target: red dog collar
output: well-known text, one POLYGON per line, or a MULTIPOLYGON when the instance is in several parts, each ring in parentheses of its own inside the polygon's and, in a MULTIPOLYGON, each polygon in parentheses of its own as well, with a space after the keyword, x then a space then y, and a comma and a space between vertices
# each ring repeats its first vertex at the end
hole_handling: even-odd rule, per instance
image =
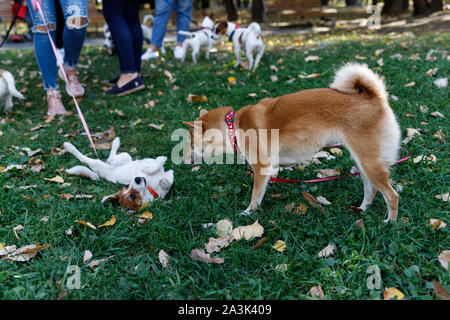
POLYGON ((234 122, 234 118, 235 112, 233 111, 231 111, 226 114, 225 121, 227 125, 229 137, 234 149, 234 152, 238 152, 238 148, 237 141, 235 133, 234 122))
POLYGON ((149 186, 145 187, 147 188, 149 192, 153 195, 154 198, 158 198, 159 196, 157 192, 149 186))

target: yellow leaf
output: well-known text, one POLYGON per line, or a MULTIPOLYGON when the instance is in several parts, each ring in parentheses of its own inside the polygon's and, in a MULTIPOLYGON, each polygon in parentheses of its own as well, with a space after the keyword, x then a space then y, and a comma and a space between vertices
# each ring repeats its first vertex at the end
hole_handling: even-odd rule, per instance
POLYGON ((229 86, 237 84, 236 83, 236 78, 232 76, 229 76, 228 79, 228 84, 229 86))
POLYGON ((117 216, 113 215, 110 220, 99 226, 97 227, 99 228, 103 227, 112 226, 116 223, 116 217, 117 216))
POLYGON ((1 250, 5 247, 5 243, 0 243, 0 250, 1 250))
POLYGON ((393 300, 391 299, 398 300, 403 300, 404 296, 404 294, 396 288, 392 287, 388 288, 386 288, 383 293, 384 299, 385 300, 393 300))
POLYGON ((152 213, 151 213, 148 211, 147 211, 143 213, 139 216, 139 218, 144 219, 151 220, 153 217, 152 213))
POLYGON ((281 240, 277 240, 275 244, 272 247, 276 250, 280 252, 284 252, 287 249, 286 246, 285 242, 281 240))
POLYGON ((60 184, 64 183, 64 179, 63 178, 59 176, 56 176, 50 179, 48 178, 44 178, 44 180, 53 182, 60 183, 60 184))
POLYGON ((204 96, 196 95, 189 94, 187 100, 190 102, 203 102, 207 101, 207 97, 203 95, 204 96))
POLYGON ((334 154, 342 155, 343 153, 341 149, 336 147, 334 147, 330 149, 330 152, 334 154))
POLYGON ((89 222, 84 221, 80 220, 77 220, 74 222, 79 223, 85 225, 91 228, 92 229, 97 229, 96 227, 89 222))

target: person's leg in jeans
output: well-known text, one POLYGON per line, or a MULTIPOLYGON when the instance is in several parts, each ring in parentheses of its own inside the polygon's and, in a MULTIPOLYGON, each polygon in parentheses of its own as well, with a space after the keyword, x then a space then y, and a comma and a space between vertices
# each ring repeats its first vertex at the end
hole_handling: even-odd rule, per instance
POLYGON ((30 0, 27 0, 28 9, 30 13, 33 25, 32 28, 34 44, 34 49, 37 62, 42 75, 44 87, 47 92, 47 99, 48 114, 52 115, 59 114, 63 114, 67 112, 62 102, 58 89, 56 70, 56 61, 50 41, 48 37, 47 30, 48 29, 54 42, 55 40, 56 18, 55 11, 54 0, 42 0, 42 10, 44 14, 45 24, 37 10, 33 10, 30 0))
POLYGON ((177 43, 180 47, 186 36, 184 35, 179 34, 178 31, 189 31, 190 29, 190 25, 192 14, 192 5, 193 1, 191 0, 177 0, 176 3, 177 7, 184 13, 182 14, 177 11, 177 43))
POLYGON ((79 80, 76 67, 86 36, 88 20, 87 13, 87 0, 60 0, 61 7, 64 15, 65 22, 63 34, 63 42, 65 54, 64 57, 64 68, 69 79, 70 86, 65 88, 70 95, 71 93, 76 97, 80 97, 84 95, 84 90, 79 80))
MULTIPOLYGON (((163 46, 163 40, 165 36, 167 25, 172 9, 172 7, 164 0, 155 0, 155 15, 153 23, 152 38, 150 44, 150 48, 149 50, 153 52, 157 52, 159 47, 163 46)), ((154 55, 150 55, 151 58, 156 57, 155 53, 154 55)))
POLYGON ((129 29, 132 35, 132 39, 134 56, 134 61, 136 70, 140 75, 141 71, 141 58, 143 43, 143 36, 139 14, 139 1, 134 1, 136 2, 126 4, 123 14, 124 12, 124 17, 129 27, 129 29))
POLYGON ((111 89, 105 92, 109 94, 124 94, 144 88, 140 74, 140 56, 142 48, 142 31, 140 27, 139 12, 139 0, 103 0, 103 13, 110 30, 115 46, 119 60, 121 75, 113 81, 116 85, 111 89))

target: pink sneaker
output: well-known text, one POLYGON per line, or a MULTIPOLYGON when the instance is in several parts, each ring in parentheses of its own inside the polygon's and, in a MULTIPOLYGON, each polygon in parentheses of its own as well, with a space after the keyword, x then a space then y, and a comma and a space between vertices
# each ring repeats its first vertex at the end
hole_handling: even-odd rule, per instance
POLYGON ((67 113, 67 111, 64 106, 62 102, 61 96, 58 90, 56 89, 48 89, 47 91, 47 95, 46 99, 48 107, 48 111, 47 114, 50 115, 62 115, 66 113, 67 113))
MULTIPOLYGON (((68 78, 70 87, 66 85, 66 92, 71 96, 72 96, 72 92, 74 97, 78 99, 82 97, 84 94, 84 89, 82 85, 79 80, 78 73, 76 67, 72 67, 72 68, 65 66, 64 65, 64 69, 68 78)), ((64 79, 61 69, 60 68, 58 73, 60 77, 60 78, 64 79)))

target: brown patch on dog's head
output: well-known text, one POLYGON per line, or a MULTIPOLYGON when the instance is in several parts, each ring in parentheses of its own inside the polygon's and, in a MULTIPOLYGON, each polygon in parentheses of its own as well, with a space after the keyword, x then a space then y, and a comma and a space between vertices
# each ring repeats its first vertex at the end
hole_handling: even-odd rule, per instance
POLYGON ((122 207, 135 211, 139 211, 143 204, 142 203, 142 198, 140 192, 132 188, 128 189, 124 188, 118 192, 118 195, 119 201, 122 207))
POLYGON ((222 35, 226 33, 228 26, 227 22, 222 20, 217 20, 215 24, 215 28, 214 33, 216 33, 218 35, 222 35))

